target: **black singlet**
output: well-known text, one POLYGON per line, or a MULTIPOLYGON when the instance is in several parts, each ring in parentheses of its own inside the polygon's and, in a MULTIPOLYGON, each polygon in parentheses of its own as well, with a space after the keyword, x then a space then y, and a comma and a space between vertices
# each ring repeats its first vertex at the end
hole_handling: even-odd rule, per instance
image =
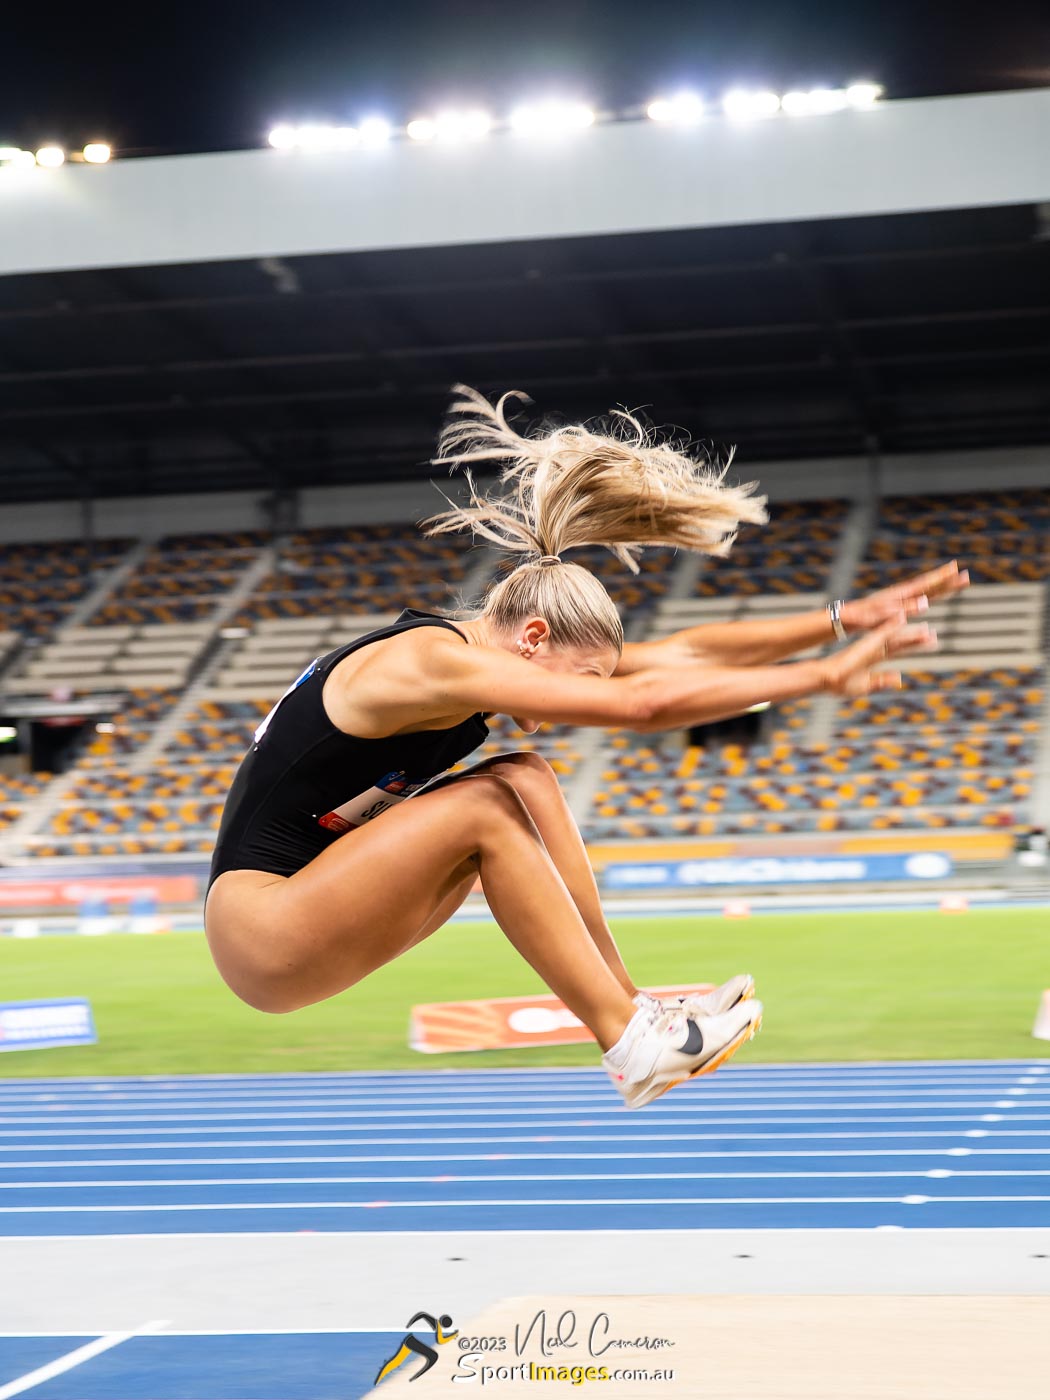
POLYGON ((406 608, 394 624, 372 632, 312 662, 269 713, 256 732, 254 742, 237 771, 225 805, 211 865, 208 887, 226 870, 251 869, 291 876, 341 836, 407 797, 478 747, 489 733, 481 713, 453 727, 371 739, 358 738, 336 729, 323 708, 322 691, 327 675, 344 657, 371 643, 422 626, 440 626, 463 635, 452 623, 431 614, 406 608))

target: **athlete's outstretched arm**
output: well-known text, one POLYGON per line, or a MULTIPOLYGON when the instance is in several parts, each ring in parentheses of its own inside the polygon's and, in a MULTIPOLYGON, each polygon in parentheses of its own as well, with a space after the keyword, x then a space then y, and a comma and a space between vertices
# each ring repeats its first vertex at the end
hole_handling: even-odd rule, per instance
MULTIPOLYGON (((658 641, 626 645, 615 675, 624 675, 657 667, 704 665, 750 666, 770 664, 835 640, 828 610, 823 608, 803 613, 700 625, 680 630, 658 641)), ((844 603, 840 619, 849 634, 858 634, 879 625, 902 610, 909 616, 923 613, 930 603, 951 595, 968 586, 970 576, 953 561, 905 582, 844 603)))
POLYGON ((899 672, 875 672, 872 667, 900 653, 933 646, 934 638, 928 626, 908 626, 903 611, 851 645, 829 657, 773 666, 660 668, 605 678, 552 672, 494 648, 441 646, 439 663, 429 674, 430 702, 440 712, 455 712, 467 708, 523 716, 542 721, 601 727, 625 727, 640 732, 655 732, 706 723, 739 713, 762 701, 781 701, 826 691, 856 695, 901 686, 899 672))

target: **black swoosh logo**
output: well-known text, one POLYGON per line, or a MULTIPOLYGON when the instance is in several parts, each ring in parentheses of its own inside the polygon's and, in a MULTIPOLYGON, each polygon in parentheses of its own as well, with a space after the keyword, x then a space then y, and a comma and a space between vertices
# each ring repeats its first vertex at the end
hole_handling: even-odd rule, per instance
POLYGON ((704 1041, 702 1033, 697 1023, 690 1018, 686 1023, 687 1027, 687 1039, 679 1048, 680 1053, 691 1056, 699 1054, 703 1050, 704 1041))

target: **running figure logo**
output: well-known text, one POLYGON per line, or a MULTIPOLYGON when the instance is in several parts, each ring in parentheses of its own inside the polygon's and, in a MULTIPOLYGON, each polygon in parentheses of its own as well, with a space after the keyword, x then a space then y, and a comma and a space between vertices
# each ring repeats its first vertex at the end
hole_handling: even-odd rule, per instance
POLYGON ((412 1382, 432 1367, 438 1359, 438 1353, 434 1347, 422 1342, 411 1334, 411 1329, 419 1322, 425 1322, 433 1332, 437 1344, 443 1344, 458 1335, 458 1331, 451 1330, 453 1320, 446 1313, 436 1319, 427 1312, 416 1312, 406 1325, 409 1330, 396 1354, 382 1365, 373 1384, 377 1385, 413 1354, 424 1358, 424 1365, 409 1377, 412 1382))

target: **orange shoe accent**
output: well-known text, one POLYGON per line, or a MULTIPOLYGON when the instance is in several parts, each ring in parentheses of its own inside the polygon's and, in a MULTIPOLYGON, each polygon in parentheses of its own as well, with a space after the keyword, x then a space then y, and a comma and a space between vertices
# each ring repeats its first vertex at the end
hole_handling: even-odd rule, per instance
MULTIPOLYGON (((667 1084, 641 1107, 646 1107, 667 1092, 690 1079, 712 1073, 729 1061, 743 1045, 755 1037, 762 1025, 762 1015, 755 1022, 747 1026, 709 1062, 697 1070, 667 1084)), ((753 986, 750 993, 740 1000, 750 999, 754 994, 753 986)))
POLYGON ((755 1037, 763 1022, 760 1015, 756 1021, 746 1027, 711 1060, 687 1077, 699 1077, 713 1072, 728 1062, 743 1045, 755 1037))

